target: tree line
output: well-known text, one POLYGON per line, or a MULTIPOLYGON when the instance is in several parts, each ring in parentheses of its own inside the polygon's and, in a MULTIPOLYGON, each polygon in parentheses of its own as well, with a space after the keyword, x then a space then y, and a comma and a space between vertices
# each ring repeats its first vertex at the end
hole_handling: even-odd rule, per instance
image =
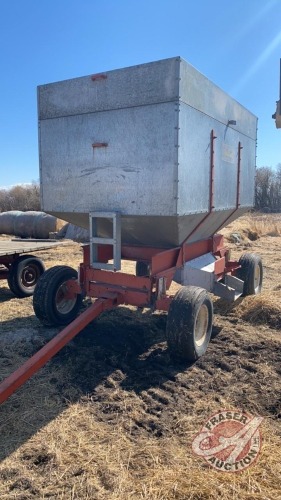
POLYGON ((266 212, 281 212, 281 164, 278 164, 276 170, 269 167, 264 167, 258 168, 256 174, 255 197, 255 209, 266 212))
POLYGON ((29 185, 19 185, 12 187, 8 189, 0 189, 0 212, 5 212, 13 210, 24 211, 40 211, 40 188, 39 184, 35 182, 29 185))
MULTIPOLYGON (((279 164, 276 169, 269 167, 259 167, 256 172, 255 197, 255 208, 260 211, 269 212, 281 212, 281 164, 279 164)), ((38 183, 35 182, 29 185, 18 185, 8 189, 0 189, 0 212, 4 212, 13 210, 26 211, 32 210, 39 211, 40 209, 40 187, 38 183)))

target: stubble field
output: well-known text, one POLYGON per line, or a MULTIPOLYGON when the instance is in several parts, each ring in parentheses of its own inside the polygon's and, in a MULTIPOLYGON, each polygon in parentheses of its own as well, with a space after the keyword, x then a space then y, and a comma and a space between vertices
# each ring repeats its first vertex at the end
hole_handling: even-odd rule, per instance
MULTIPOLYGON (((239 232, 242 237, 240 244, 229 243, 234 259, 246 252, 256 252, 263 258, 265 277, 261 296, 243 298, 231 305, 214 298, 214 336, 205 355, 193 365, 175 364, 168 355, 165 336, 166 314, 122 306, 104 314, 93 322, 0 408, 1 439, 0 444, 0 499, 71 499, 124 500, 128 499, 170 500, 245 499, 276 500, 281 498, 281 454, 280 449, 281 423, 281 215, 246 215, 223 231, 227 239, 232 232, 239 232), (208 417, 222 409, 235 409, 262 417, 262 447, 258 460, 245 471, 234 474, 215 471, 192 452, 191 443, 208 417)), ((58 329, 43 327, 34 315, 31 298, 16 299, 2 281, 0 291, 0 379, 4 378, 54 336, 58 329)), ((63 263, 77 268, 82 256, 79 244, 71 243, 40 254, 47 267, 63 263)), ((133 263, 124 263, 124 269, 134 273, 133 263)))

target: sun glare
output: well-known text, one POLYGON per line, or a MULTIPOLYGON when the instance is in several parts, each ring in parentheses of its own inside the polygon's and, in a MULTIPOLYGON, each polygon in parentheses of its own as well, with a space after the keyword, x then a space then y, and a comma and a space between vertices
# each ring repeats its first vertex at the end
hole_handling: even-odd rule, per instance
POLYGON ((281 44, 281 30, 274 38, 273 38, 262 52, 250 67, 248 70, 230 91, 231 94, 235 94, 241 90, 247 83, 257 72, 262 66, 270 56, 275 49, 281 44))

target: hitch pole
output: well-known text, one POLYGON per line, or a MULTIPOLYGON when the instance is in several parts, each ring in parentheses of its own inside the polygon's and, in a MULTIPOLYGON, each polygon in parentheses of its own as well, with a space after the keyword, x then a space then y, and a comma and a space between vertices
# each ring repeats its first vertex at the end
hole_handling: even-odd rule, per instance
POLYGON ((7 400, 10 396, 30 378, 42 367, 85 327, 93 320, 106 310, 114 307, 119 304, 116 298, 99 298, 79 316, 61 331, 42 348, 30 358, 14 372, 0 383, 0 404, 7 400))

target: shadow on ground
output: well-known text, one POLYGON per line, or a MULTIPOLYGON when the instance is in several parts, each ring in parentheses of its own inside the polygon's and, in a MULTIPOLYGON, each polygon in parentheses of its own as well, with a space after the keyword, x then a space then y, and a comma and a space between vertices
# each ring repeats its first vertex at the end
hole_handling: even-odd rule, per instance
MULTIPOLYGON (((166 314, 152 314, 150 310, 137 311, 124 307, 120 307, 105 313, 89 325, 45 366, 1 406, 0 411, 1 441, 0 460, 8 456, 42 428, 64 411, 70 403, 75 403, 84 397, 93 395, 97 386, 105 381, 114 371, 122 372, 121 388, 135 393, 155 387, 159 388, 168 380, 174 380, 177 374, 183 371, 187 372, 192 365, 176 364, 170 358, 165 342, 166 314)), ((14 370, 40 348, 40 338, 42 346, 47 340, 41 339, 44 333, 50 336, 50 331, 39 325, 37 319, 31 316, 29 320, 31 329, 35 331, 35 339, 13 345, 8 349, 6 343, 0 355, 1 378, 14 370)), ((20 328, 20 319, 15 319, 2 323, 6 330, 12 331, 20 328)))
POLYGON ((15 298, 15 296, 9 289, 9 288, 4 287, 0 287, 0 304, 13 299, 15 298))

